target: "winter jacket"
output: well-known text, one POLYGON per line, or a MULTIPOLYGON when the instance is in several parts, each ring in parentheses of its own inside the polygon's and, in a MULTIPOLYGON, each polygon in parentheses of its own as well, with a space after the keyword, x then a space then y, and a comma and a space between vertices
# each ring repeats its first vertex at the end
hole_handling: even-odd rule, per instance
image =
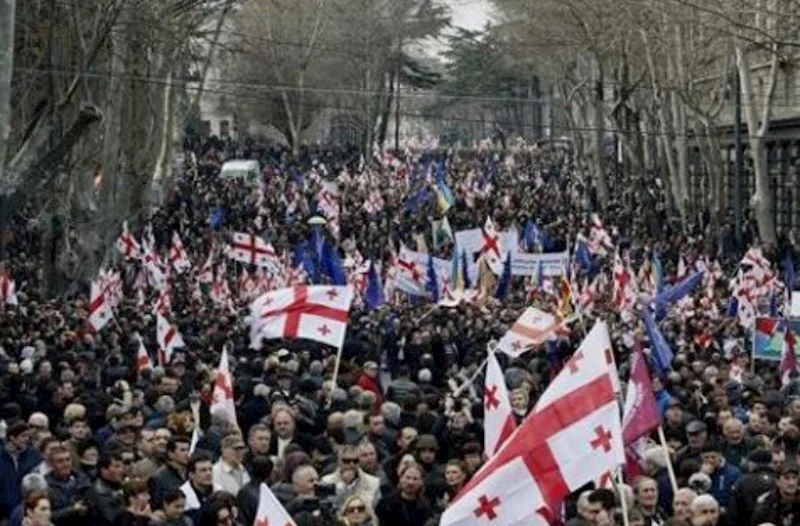
POLYGON ((401 495, 399 491, 396 491, 380 501, 377 507, 376 512, 380 526, 416 526, 423 525, 434 514, 426 499, 419 498, 413 501, 406 500, 401 495))
POLYGON ((733 491, 733 487, 741 475, 741 471, 736 467, 726 462, 710 476, 712 483, 710 493, 717 501, 721 507, 726 508, 730 502, 733 491))
POLYGON ((52 514, 52 521, 55 526, 85 526, 89 521, 88 511, 83 514, 72 509, 74 504, 81 502, 89 509, 87 498, 91 484, 87 476, 80 472, 75 472, 66 481, 58 479, 51 473, 45 477, 48 485, 48 491, 52 514))
POLYGON ((750 521, 751 526, 759 526, 765 523, 770 523, 778 526, 786 524, 794 525, 800 523, 800 501, 787 502, 781 497, 780 493, 776 488, 762 495, 757 499, 756 506, 750 521))
POLYGON ((113 487, 110 483, 100 477, 92 486, 88 494, 87 499, 90 506, 90 516, 93 525, 104 526, 112 526, 116 517, 124 509, 124 501, 121 489, 113 487))
POLYGON ((777 476, 775 472, 768 466, 758 466, 752 471, 740 477, 734 485, 726 511, 727 522, 732 526, 748 526, 755 509, 758 498, 774 488, 777 476))
POLYGON ((171 465, 167 464, 158 469, 155 473, 149 480, 149 487, 151 498, 151 504, 153 508, 160 508, 163 503, 164 499, 168 493, 180 487, 184 482, 184 477, 171 465))
POLYGON ((357 383, 360 387, 366 391, 372 392, 376 397, 376 401, 373 407, 378 407, 382 404, 383 398, 383 394, 377 379, 370 377, 367 373, 362 373, 358 379, 357 383))
POLYGON ((22 502, 21 485, 21 481, 24 476, 29 473, 41 462, 41 458, 38 452, 34 448, 30 447, 20 453, 15 461, 5 448, 0 449, 0 517, 9 517, 13 509, 22 502))

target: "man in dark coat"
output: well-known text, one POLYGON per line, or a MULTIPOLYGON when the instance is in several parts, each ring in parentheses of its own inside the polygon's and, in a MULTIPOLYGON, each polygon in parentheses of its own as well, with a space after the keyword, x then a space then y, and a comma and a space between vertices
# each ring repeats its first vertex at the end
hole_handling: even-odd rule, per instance
POLYGON ((8 517, 13 509, 20 503, 22 498, 21 489, 21 482, 23 477, 34 469, 41 461, 39 453, 29 444, 30 438, 30 431, 27 424, 20 420, 8 427, 7 440, 4 447, 0 451, 0 517, 8 517))
POLYGON ((798 499, 798 479, 800 475, 800 469, 794 462, 784 466, 777 481, 776 487, 758 498, 750 523, 755 526, 767 523, 778 525, 797 524, 800 520, 800 499, 798 499))
POLYGON ((750 454, 747 461, 750 467, 749 472, 742 476, 734 485, 732 494, 726 510, 726 520, 730 526, 748 526, 756 506, 756 502, 759 497, 775 487, 777 475, 770 465, 772 458, 771 452, 761 449, 750 454))

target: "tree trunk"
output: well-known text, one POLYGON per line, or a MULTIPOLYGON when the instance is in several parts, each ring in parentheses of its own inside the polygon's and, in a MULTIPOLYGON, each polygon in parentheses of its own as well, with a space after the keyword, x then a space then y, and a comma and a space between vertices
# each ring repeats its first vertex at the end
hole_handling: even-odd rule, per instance
POLYGON ((593 103, 595 161, 595 182, 597 191, 598 203, 601 209, 605 209, 609 202, 610 198, 609 190, 606 177, 604 131, 604 85, 603 70, 599 60, 595 60, 594 72, 595 80, 594 94, 592 99, 593 103))
POLYGON ((774 208, 774 197, 770 191, 766 147, 766 136, 769 130, 772 106, 779 68, 778 48, 775 44, 772 49, 772 55, 766 91, 762 93, 754 93, 751 71, 747 55, 740 45, 736 47, 737 66, 740 79, 742 98, 748 128, 749 142, 755 178, 755 191, 751 201, 758 226, 759 236, 762 242, 773 244, 777 243, 774 208), (759 113, 759 100, 763 101, 759 113))
POLYGON ((4 169, 10 133, 11 112, 10 103, 13 72, 15 9, 16 4, 15 0, 0 0, 0 182, 4 176, 4 169))
POLYGON ((387 137, 388 127, 394 95, 395 73, 393 72, 388 75, 388 86, 386 92, 387 94, 384 106, 381 112, 380 118, 378 138, 378 145, 380 150, 383 150, 385 142, 387 137))

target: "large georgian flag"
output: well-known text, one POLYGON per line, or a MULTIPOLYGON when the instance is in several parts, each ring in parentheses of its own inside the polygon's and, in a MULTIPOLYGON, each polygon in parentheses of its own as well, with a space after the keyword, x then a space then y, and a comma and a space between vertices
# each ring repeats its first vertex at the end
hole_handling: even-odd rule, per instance
POLYGON ((604 323, 598 322, 573 356, 542 396, 533 411, 500 449, 469 482, 442 517, 441 526, 504 526, 515 525, 545 526, 555 521, 557 505, 570 493, 621 465, 625 459, 619 405, 615 395, 607 357, 608 332, 604 323))
POLYGON ((335 347, 341 347, 344 341, 349 313, 353 298, 353 289, 348 286, 312 286, 301 285, 269 292, 256 299, 251 305, 251 348, 260 349, 262 339, 289 339, 302 338, 312 340, 335 347))

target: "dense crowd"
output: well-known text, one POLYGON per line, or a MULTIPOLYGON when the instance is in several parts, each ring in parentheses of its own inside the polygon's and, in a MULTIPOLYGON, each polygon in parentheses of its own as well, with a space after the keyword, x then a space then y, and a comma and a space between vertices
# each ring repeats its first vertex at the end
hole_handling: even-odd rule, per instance
MULTIPOLYGON (((382 262, 385 273, 400 245, 434 247, 430 222, 440 217, 436 198, 409 202, 430 184, 430 168, 446 159, 447 179, 456 199, 447 216, 454 230, 477 227, 490 215, 502 231, 535 223, 546 236, 536 249, 554 252, 570 249, 599 204, 592 183, 575 164, 568 147, 548 144, 473 151, 398 154, 395 159, 366 159, 351 151, 306 150, 297 158, 280 149, 213 139, 186 142, 186 167, 165 203, 146 218, 130 218, 132 233, 150 232, 160 253, 168 253, 173 231, 179 233, 195 269, 173 278, 170 314, 186 344, 165 364, 139 372, 137 357, 140 339, 156 355, 155 292, 149 289, 144 307, 136 298, 140 263, 118 258, 113 267, 122 272, 124 293, 110 324, 97 334, 87 328, 88 294, 48 299, 38 295, 41 271, 34 256, 42 242, 39 225, 23 214, 16 217, 9 244, 16 250, 4 267, 12 271, 19 302, 0 313, 0 434, 0 520, 13 526, 130 525, 253 525, 262 483, 266 483, 298 525, 401 526, 433 525, 484 461, 482 372, 478 371, 489 346, 531 303, 552 312, 558 301, 517 277, 506 299, 489 298, 450 309, 434 307, 430 302, 392 293, 386 306, 369 311, 361 300, 352 310, 336 385, 331 383, 336 351, 305 340, 270 340, 258 352, 249 348, 246 301, 234 295, 228 304, 215 303, 196 284, 204 261, 236 231, 263 235, 279 253, 290 253, 310 236, 317 192, 324 181, 338 179, 342 200, 337 226, 326 234, 346 262, 362 258, 382 262), (230 352, 237 425, 209 413, 215 370, 224 347, 230 352), (219 166, 228 158, 259 159, 265 192, 240 181, 220 181, 219 166), (383 202, 378 211, 362 205, 377 191, 383 202)), ((711 291, 700 290, 660 325, 675 354, 669 373, 652 379, 670 455, 668 459, 654 436, 644 455, 644 475, 606 489, 588 485, 565 502, 560 519, 574 525, 689 526, 800 525, 800 382, 781 388, 776 364, 750 364, 750 333, 724 314, 729 300, 728 284, 721 279, 711 291), (677 492, 670 481, 667 462, 675 468, 677 492)), ((658 252, 668 280, 678 272, 678 261, 716 260, 730 274, 744 251, 737 248, 731 227, 713 233, 709 217, 678 221, 669 212, 666 194, 657 186, 624 192, 602 214, 617 247, 636 268, 658 252)), ((586 319, 556 343, 513 359, 501 358, 515 418, 521 422, 584 335, 586 319)), ((628 378, 630 352, 650 345, 638 323, 620 316, 605 289, 599 289, 585 318, 599 317, 609 322, 621 380, 628 378)), ((776 247, 762 247, 773 263, 794 252, 789 232, 776 247)), ((235 288, 242 269, 217 263, 216 271, 235 288)), ((598 272, 612 282, 611 255, 597 258, 598 272)), ((442 257, 452 257, 452 244, 429 249, 442 257)), ((746 224, 744 248, 757 241, 746 224)))

